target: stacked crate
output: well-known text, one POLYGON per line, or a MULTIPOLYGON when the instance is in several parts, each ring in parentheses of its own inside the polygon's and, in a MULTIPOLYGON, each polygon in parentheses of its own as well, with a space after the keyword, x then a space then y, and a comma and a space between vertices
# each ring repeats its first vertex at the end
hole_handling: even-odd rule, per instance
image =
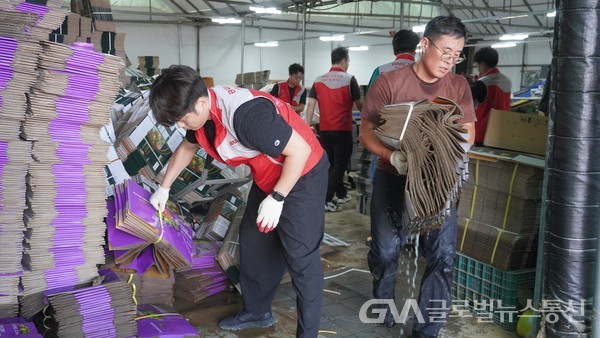
POLYGON ((469 308, 479 315, 486 314, 492 316, 497 324, 508 330, 515 330, 518 311, 524 304, 519 304, 516 295, 518 290, 530 291, 534 286, 535 272, 534 268, 536 259, 543 176, 543 169, 529 162, 519 160, 525 156, 510 153, 508 156, 472 157, 469 164, 470 179, 464 188, 458 208, 458 225, 457 248, 460 253, 456 261, 453 296, 456 301, 467 301, 469 308))

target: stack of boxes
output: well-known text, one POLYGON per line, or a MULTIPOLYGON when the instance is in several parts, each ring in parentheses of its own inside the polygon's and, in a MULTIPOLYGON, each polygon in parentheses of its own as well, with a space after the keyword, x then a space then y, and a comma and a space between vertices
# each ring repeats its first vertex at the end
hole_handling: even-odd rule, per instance
POLYGON ((471 152, 471 160, 469 164, 470 179, 464 188, 458 208, 458 225, 457 248, 460 253, 456 261, 453 296, 456 300, 467 301, 470 308, 479 314, 494 315, 494 321, 506 329, 515 330, 517 310, 527 304, 520 304, 517 300, 517 290, 532 291, 535 279, 535 265, 538 239, 537 234, 540 218, 541 198, 543 178, 543 162, 537 165, 534 158, 517 153, 503 152, 500 157, 488 152, 485 158, 477 155, 478 150, 485 152, 485 148, 474 148, 471 152))
POLYGON ((265 70, 263 71, 251 72, 238 74, 236 75, 235 84, 241 87, 249 89, 254 89, 259 90, 267 85, 268 81, 269 83, 270 70, 265 70))
POLYGON ((159 67, 159 56, 138 56, 138 65, 137 69, 146 75, 150 76, 159 75, 161 71, 159 67))

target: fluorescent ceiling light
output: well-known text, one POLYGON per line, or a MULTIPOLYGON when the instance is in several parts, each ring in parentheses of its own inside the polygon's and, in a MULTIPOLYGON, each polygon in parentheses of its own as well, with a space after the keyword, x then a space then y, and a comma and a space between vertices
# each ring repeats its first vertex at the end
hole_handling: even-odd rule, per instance
POLYGON ((348 48, 351 51, 365 51, 369 50, 368 46, 353 46, 348 48))
POLYGON ((260 42, 254 43, 254 46, 261 47, 278 47, 278 41, 271 41, 269 42, 260 42))
POLYGON ((491 47, 496 49, 499 48, 504 48, 515 47, 517 44, 513 42, 503 42, 505 43, 500 43, 492 44, 491 47))
POLYGON ((214 22, 221 24, 237 24, 241 23, 241 19, 231 18, 211 18, 211 21, 214 22))
POLYGON ((425 29, 425 25, 417 25, 412 27, 412 31, 416 33, 424 32, 425 29))
POLYGON ((333 35, 331 36, 321 36, 318 38, 322 41, 344 41, 345 38, 344 35, 333 35))
POLYGON ((555 17, 556 15, 556 11, 552 11, 554 12, 550 12, 545 15, 548 17, 555 17))
POLYGON ((530 15, 526 14, 523 14, 519 15, 509 16, 498 18, 499 19, 512 19, 528 17, 530 15))
POLYGON ((499 40, 505 41, 508 40, 523 40, 529 37, 529 35, 525 34, 518 33, 516 34, 505 34, 500 37, 499 40))
POLYGON ((254 12, 258 14, 281 14, 282 12, 276 8, 274 7, 269 7, 267 8, 254 6, 250 6, 249 9, 249 10, 254 12))

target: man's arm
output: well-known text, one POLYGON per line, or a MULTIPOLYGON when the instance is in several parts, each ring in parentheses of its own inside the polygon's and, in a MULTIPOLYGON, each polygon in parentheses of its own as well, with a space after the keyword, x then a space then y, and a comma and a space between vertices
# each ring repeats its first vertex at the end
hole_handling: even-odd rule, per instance
POLYGON ((277 82, 272 88, 270 92, 271 95, 275 97, 278 97, 279 89, 279 85, 277 82))
POLYGON ((475 122, 470 122, 468 123, 463 123, 461 126, 466 130, 469 135, 469 137, 467 141, 471 146, 474 144, 475 140, 476 133, 475 130, 475 122))
POLYGON ((363 118, 361 120, 359 138, 360 143, 366 148, 373 154, 377 156, 385 159, 389 161, 389 159, 393 151, 393 150, 387 147, 377 136, 374 131, 378 125, 371 121, 363 118))
POLYGON ((279 179, 274 187, 274 191, 277 191, 281 193, 286 197, 293 188, 300 177, 311 152, 310 146, 308 144, 296 131, 292 131, 292 134, 287 144, 282 153, 285 157, 280 178, 279 179))
POLYGON ((303 110, 304 112, 305 104, 300 104, 296 106, 292 106, 293 110, 299 113, 301 113, 303 110))
POLYGON ((476 103, 482 103, 485 99, 487 95, 487 88, 485 84, 481 81, 476 81, 474 85, 471 87, 471 91, 473 99, 476 103))
POLYGON ((169 189, 182 170, 188 166, 200 145, 191 143, 186 139, 184 138, 174 153, 169 162, 167 170, 165 175, 160 185, 164 188, 169 189))

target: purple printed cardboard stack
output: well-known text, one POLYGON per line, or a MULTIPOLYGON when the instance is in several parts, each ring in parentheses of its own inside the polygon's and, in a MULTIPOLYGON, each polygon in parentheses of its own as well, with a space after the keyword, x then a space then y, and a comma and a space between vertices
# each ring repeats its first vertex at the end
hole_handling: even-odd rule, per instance
POLYGON ((185 319, 179 314, 172 309, 162 305, 152 305, 151 304, 138 306, 137 322, 138 328, 137 338, 190 338, 199 337, 198 331, 185 319))
POLYGON ((37 329, 33 322, 27 322, 24 318, 20 317, 15 317, 11 318, 0 319, 0 337, 10 337, 17 336, 21 338, 43 338, 42 334, 38 333, 37 329))
POLYGON ((124 184, 117 186, 115 190, 115 202, 116 212, 115 227, 108 226, 108 237, 109 249, 115 250, 115 260, 118 264, 125 265, 132 264, 137 259, 138 269, 145 271, 150 266, 156 266, 161 273, 173 269, 189 267, 192 261, 193 230, 177 216, 168 209, 160 215, 156 209, 150 204, 149 199, 152 194, 133 181, 129 180, 124 184))
POLYGON ((222 245, 222 242, 209 242, 201 243, 197 242, 194 246, 194 253, 192 259, 192 266, 188 269, 177 271, 175 285, 175 295, 184 299, 189 299, 195 302, 199 301, 224 290, 228 289, 232 286, 227 275, 217 262, 216 257, 222 245))
POLYGON ((58 324, 58 337, 131 337, 137 335, 137 326, 135 322, 136 310, 134 299, 133 288, 125 282, 115 282, 64 292, 49 295, 48 300, 53 310, 53 317, 58 324))
POLYGON ((30 30, 37 20, 37 16, 29 13, 14 11, 11 3, 3 1, 0 7, 0 64, 0 257, 0 318, 15 317, 18 313, 18 296, 22 294, 19 288, 20 277, 23 272, 21 261, 23 249, 22 241, 25 228, 23 221, 23 213, 27 206, 25 202, 26 188, 25 180, 29 164, 33 161, 31 154, 31 143, 20 139, 20 129, 27 110, 26 96, 35 82, 37 75, 36 67, 38 55, 41 51, 39 44, 29 36, 30 30))
POLYGON ((135 286, 135 295, 138 305, 143 304, 164 304, 172 306, 174 299, 173 286, 175 282, 175 274, 171 271, 161 274, 154 266, 143 273, 138 273, 132 269, 124 268, 118 268, 112 264, 108 264, 99 269, 99 274, 104 277, 104 281, 112 281, 116 280, 125 281, 135 286))
POLYGON ((105 262, 103 247, 105 227, 103 219, 106 215, 104 175, 103 168, 107 161, 106 156, 109 145, 102 142, 99 136, 100 129, 108 120, 110 106, 119 87, 118 74, 124 64, 120 58, 95 52, 88 44, 77 43, 70 46, 49 42, 40 42, 43 48, 37 66, 41 75, 29 96, 29 113, 23 125, 23 138, 33 142, 32 152, 35 162, 30 165, 27 185, 28 209, 25 215, 27 245, 23 261, 26 269, 22 277, 24 295, 22 311, 27 318, 44 308, 43 297, 48 294, 71 289, 75 286, 89 282, 97 276, 97 265, 105 262))
POLYGON ((62 0, 47 0, 43 1, 29 0, 9 0, 14 10, 17 11, 36 14, 37 18, 35 25, 28 30, 29 35, 36 40, 48 40, 49 33, 56 28, 60 27, 67 13, 61 9, 62 0))

